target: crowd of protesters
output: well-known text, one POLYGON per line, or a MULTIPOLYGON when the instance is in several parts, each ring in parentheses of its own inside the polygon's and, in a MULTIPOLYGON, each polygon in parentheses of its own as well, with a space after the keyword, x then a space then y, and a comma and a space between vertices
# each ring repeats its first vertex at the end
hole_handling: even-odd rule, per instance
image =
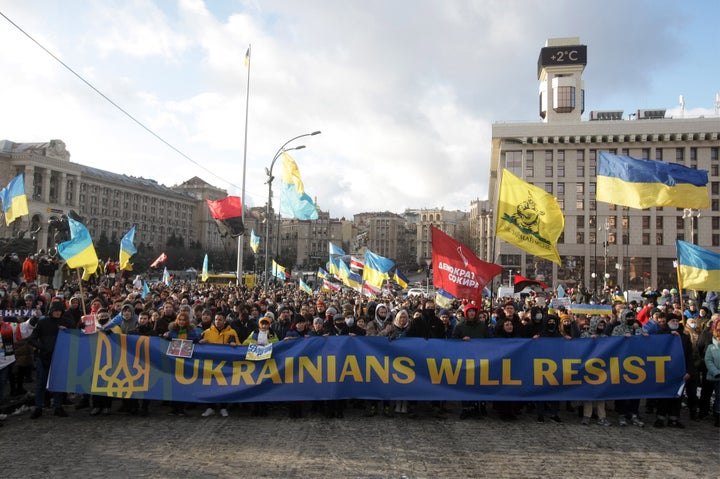
MULTIPOLYGON (((48 405, 55 416, 66 417, 65 405, 88 410, 91 417, 114 412, 145 416, 159 412, 153 401, 77 395, 72 401, 63 393, 47 393, 46 382, 58 330, 92 327, 108 332, 187 339, 200 343, 224 344, 230 347, 255 343, 262 345, 317 336, 385 336, 391 341, 409 337, 470 341, 521 338, 563 337, 567 339, 660 334, 674 334, 681 337, 687 368, 685 393, 679 398, 573 402, 481 401, 461 401, 459 415, 461 419, 480 418, 493 414, 506 421, 515 421, 521 414, 539 421, 563 422, 560 413, 575 412, 577 423, 644 427, 646 420, 656 427, 686 428, 679 418, 683 401, 688 409, 691 421, 702 421, 712 415, 715 426, 720 426, 720 315, 712 298, 700 306, 691 300, 682 305, 676 291, 647 289, 643 304, 627 303, 622 296, 612 297, 612 313, 605 315, 583 315, 561 308, 549 312, 546 298, 533 293, 522 300, 510 298, 486 299, 480 304, 457 300, 447 307, 438 307, 431 297, 384 294, 378 297, 363 296, 354 291, 306 293, 290 284, 273 287, 270 291, 186 282, 153 285, 149 292, 144 292, 141 278, 107 278, 79 289, 76 282, 68 281, 59 290, 31 275, 21 278, 23 267, 17 277, 0 279, 0 310, 5 311, 2 325, 3 355, 0 359, 0 405, 9 399, 4 391, 9 384, 9 397, 29 395, 25 388, 34 375, 34 405, 30 418, 38 419, 48 405), (87 314, 95 316, 92 326, 81 318, 87 314), (111 408, 116 401, 122 403, 118 409, 111 408), (28 322, 22 333, 18 326, 28 322), (645 418, 640 417, 642 401, 645 418)), ((416 417, 425 413, 444 419, 450 411, 446 402, 336 400, 287 403, 290 418, 301 417, 304 412, 342 418, 346 407, 362 408, 365 415, 416 417)), ((230 415, 230 404, 207 404, 200 416, 230 415)), ((193 404, 172 401, 170 415, 185 416, 193 404)), ((250 406, 252 416, 268 416, 269 404, 257 403, 250 406)))

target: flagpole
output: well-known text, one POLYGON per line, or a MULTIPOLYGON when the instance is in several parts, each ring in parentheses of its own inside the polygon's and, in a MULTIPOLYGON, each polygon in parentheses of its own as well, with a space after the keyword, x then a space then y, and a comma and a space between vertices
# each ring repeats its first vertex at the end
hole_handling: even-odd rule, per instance
MULTIPOLYGON (((245 199, 246 173, 247 148, 248 128, 249 97, 250 83, 250 78, 251 44, 250 44, 246 53, 247 71, 246 104, 245 121, 244 142, 243 165, 242 187, 241 194, 241 220, 244 226, 244 215, 246 206, 245 199)), ((244 234, 239 236, 237 240, 238 242, 237 251, 238 253, 237 262, 236 285, 241 287, 242 283, 243 261, 244 245, 244 234)))

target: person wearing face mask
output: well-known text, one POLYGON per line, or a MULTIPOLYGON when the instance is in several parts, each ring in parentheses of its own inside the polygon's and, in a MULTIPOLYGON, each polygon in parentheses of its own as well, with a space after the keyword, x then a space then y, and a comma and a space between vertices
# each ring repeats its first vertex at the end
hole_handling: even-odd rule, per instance
MULTIPOLYGON (((666 322, 659 321, 660 327, 658 334, 672 334, 681 338, 686 367, 685 382, 690 378, 695 369, 692 359, 692 347, 689 336, 682 334, 682 327, 679 316, 672 314, 665 316, 662 312, 658 319, 666 319, 666 322)), ((679 421, 679 417, 681 406, 681 397, 672 397, 670 398, 662 398, 657 401, 657 411, 656 420, 653 425, 656 428, 665 428, 667 419, 667 427, 682 429, 686 427, 679 421)))
POLYGON ((720 428, 720 323, 714 323, 712 342, 708 346, 705 352, 704 361, 707 372, 705 377, 709 383, 713 386, 715 397, 713 406, 714 426, 720 428))
MULTIPOLYGON (((581 425, 589 425, 593 413, 593 409, 597 411, 597 424, 601 426, 608 427, 611 425, 606 416, 605 400, 584 400, 582 406, 582 414, 581 425)), ((581 333, 581 338, 590 338, 595 339, 607 337, 606 325, 606 321, 598 316, 593 316, 590 320, 589 328, 581 333)))
MULTIPOLYGON (((642 327, 637 319, 635 312, 629 309, 625 309, 620 314, 619 319, 612 330, 612 336, 624 336, 629 338, 635 335, 641 335, 648 336, 648 334, 643 332, 642 327)), ((624 399, 615 401, 615 409, 619 415, 619 424, 622 428, 628 425, 628 420, 634 425, 638 427, 644 427, 644 422, 639 419, 639 399, 624 399)))
POLYGON ((697 393, 697 389, 701 386, 701 375, 706 372, 704 363, 704 359, 700 354, 698 346, 698 342, 700 335, 698 328, 698 318, 692 318, 686 320, 683 332, 690 340, 692 351, 692 360, 695 370, 691 376, 686 382, 686 391, 688 407, 691 420, 697 420, 698 418, 700 400, 697 393))
MULTIPOLYGON (((558 316, 551 314, 549 314, 543 323, 542 329, 532 338, 536 340, 540 338, 559 338, 564 337, 564 333, 561 332, 560 320, 558 316)), ((544 423, 545 421, 544 416, 546 411, 550 413, 551 420, 558 423, 563 422, 559 416, 559 401, 536 401, 537 419, 537 423, 544 423)))

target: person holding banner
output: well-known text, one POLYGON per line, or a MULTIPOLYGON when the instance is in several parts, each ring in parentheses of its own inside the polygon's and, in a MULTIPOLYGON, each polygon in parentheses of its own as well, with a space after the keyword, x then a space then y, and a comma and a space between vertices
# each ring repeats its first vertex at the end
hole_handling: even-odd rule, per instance
MULTIPOLYGON (((684 377, 686 382, 695 371, 695 366, 692 360, 692 345, 689 336, 682 334, 682 326, 680 323, 680 319, 677 315, 669 314, 666 318, 663 312, 657 318, 660 328, 656 334, 672 334, 681 338, 682 342, 683 352, 685 357, 686 373, 684 377), (661 319, 667 319, 662 323, 661 319)), ((667 427, 683 429, 686 427, 678 420, 681 407, 681 397, 671 397, 669 398, 662 398, 657 400, 657 411, 656 420, 653 426, 657 428, 662 428, 666 426, 666 417, 667 419, 667 427)))
MULTIPOLYGON (((465 341, 470 341, 474 339, 486 339, 490 336, 489 329, 488 313, 485 311, 480 311, 477 305, 473 303, 468 303, 464 309, 465 321, 457 325, 453 333, 453 338, 465 341)), ((462 409, 460 415, 460 419, 476 418, 478 419, 482 417, 481 411, 486 411, 486 407, 485 402, 471 401, 461 401, 462 409)))
MULTIPOLYGON (((208 343, 211 344, 217 344, 237 346, 240 342, 236 333, 227 323, 224 314, 218 311, 215 315, 212 325, 202 333, 202 339, 198 342, 202 344, 208 343)), ((220 407, 220 415, 223 417, 228 417, 227 403, 211 404, 201 416, 205 417, 214 416, 216 407, 220 407)))
MULTIPOLYGON (((197 342, 201 339, 202 334, 202 330, 193 326, 190 321, 189 314, 185 311, 180 311, 177 315, 174 322, 169 325, 168 331, 162 336, 170 340, 175 339, 184 339, 197 342)), ((186 416, 185 409, 185 402, 179 401, 173 401, 171 410, 169 415, 174 416, 186 416)))
MULTIPOLYGON (((648 336, 648 334, 643 332, 642 326, 638 320, 635 311, 626 308, 619 316, 619 319, 612 330, 612 336, 624 336, 629 338, 635 335, 641 335, 648 336)), ((625 428, 628 424, 628 419, 633 426, 644 427, 645 423, 639 419, 639 409, 640 399, 624 399, 615 401, 615 409, 619 416, 619 425, 625 428)))
MULTIPOLYGON (((533 339, 546 338, 559 338, 564 337, 569 340, 573 338, 569 335, 570 331, 569 318, 565 317, 564 321, 569 322, 566 326, 559 324, 560 320, 557 315, 550 314, 547 317, 540 332, 533 337, 533 339)), ((551 420, 558 423, 563 422, 559 416, 559 403, 556 401, 536 401, 537 418, 537 422, 541 423, 545 422, 544 416, 546 410, 550 412, 550 416, 551 420)))

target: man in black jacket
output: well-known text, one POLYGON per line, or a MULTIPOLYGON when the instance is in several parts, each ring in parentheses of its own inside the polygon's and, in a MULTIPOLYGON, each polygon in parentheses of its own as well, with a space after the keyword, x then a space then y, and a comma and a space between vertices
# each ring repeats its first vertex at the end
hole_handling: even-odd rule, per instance
MULTIPOLYGON (((57 337, 60 329, 71 329, 75 327, 72 320, 65 312, 64 304, 60 301, 52 301, 49 307, 48 315, 39 320, 28 341, 36 350, 35 356, 36 374, 35 408, 30 417, 34 419, 40 418, 45 402, 46 384, 57 337)), ((61 417, 68 417, 62 406, 64 392, 52 392, 52 399, 55 415, 61 417)))

